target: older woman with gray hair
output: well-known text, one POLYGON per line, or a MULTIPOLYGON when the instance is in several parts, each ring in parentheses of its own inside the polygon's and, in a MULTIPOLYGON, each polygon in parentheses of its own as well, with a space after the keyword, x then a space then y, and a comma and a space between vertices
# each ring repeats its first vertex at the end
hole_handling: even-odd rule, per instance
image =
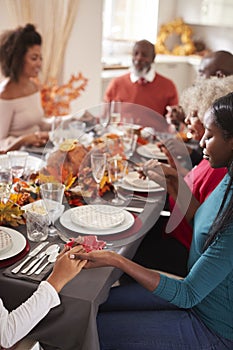
MULTIPOLYGON (((193 140, 199 142, 202 137, 204 132, 203 119, 205 113, 214 100, 232 91, 233 91, 233 75, 221 78, 213 77, 206 79, 200 77, 194 85, 184 90, 180 98, 180 104, 185 114, 185 121, 193 140)), ((169 155, 167 151, 175 157, 181 158, 188 155, 183 153, 186 148, 177 139, 169 139, 164 144, 163 150, 168 156, 171 164, 174 168, 174 160, 169 155)), ((197 165, 202 159, 202 153, 201 149, 194 149, 186 145, 190 155, 192 162, 191 162, 193 166, 197 165)), ((176 162, 176 166, 181 174, 185 176, 190 169, 185 169, 176 162)))

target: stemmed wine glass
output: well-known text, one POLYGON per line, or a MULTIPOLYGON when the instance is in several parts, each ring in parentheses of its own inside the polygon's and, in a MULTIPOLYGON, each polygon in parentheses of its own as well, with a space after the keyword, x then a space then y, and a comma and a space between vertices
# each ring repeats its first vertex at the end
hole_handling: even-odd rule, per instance
POLYGON ((97 184, 97 196, 94 202, 96 203, 101 202, 100 198, 97 197, 99 197, 100 183, 104 175, 106 167, 106 153, 96 152, 95 152, 91 154, 91 164, 92 174, 97 184))
POLYGON ((9 159, 7 155, 0 155, 0 202, 3 202, 9 198, 11 190, 12 184, 12 173, 9 159))
POLYGON ((112 124, 116 124, 116 125, 120 123, 121 119, 121 112, 122 106, 121 102, 117 101, 111 101, 110 110, 110 118, 112 124))
POLYGON ((120 205, 125 202, 124 200, 120 198, 118 190, 119 190, 119 187, 123 179, 126 174, 128 166, 128 162, 125 160, 120 160, 116 158, 114 158, 108 162, 108 168, 109 178, 112 184, 113 183, 114 184, 115 196, 115 198, 111 200, 113 204, 120 205))
POLYGON ((122 136, 122 141, 124 149, 124 153, 126 157, 126 159, 130 159, 134 153, 134 152, 136 148, 138 136, 136 135, 132 129, 129 129, 125 131, 125 132, 122 136))
POLYGON ((110 103, 103 103, 102 105, 101 103, 100 109, 99 122, 103 130, 104 129, 108 126, 108 125, 110 121, 110 103))
POLYGON ((49 139, 55 148, 55 149, 59 147, 59 146, 64 140, 64 125, 63 120, 59 117, 57 117, 53 116, 51 127, 51 131, 49 133, 49 139))
POLYGON ((62 202, 64 194, 65 187, 66 186, 60 183, 45 183, 41 185, 40 184, 40 188, 41 196, 42 198, 46 209, 48 213, 49 218, 51 222, 49 229, 49 236, 51 237, 55 237, 58 235, 57 230, 55 226, 55 223, 56 219, 62 211, 62 202))

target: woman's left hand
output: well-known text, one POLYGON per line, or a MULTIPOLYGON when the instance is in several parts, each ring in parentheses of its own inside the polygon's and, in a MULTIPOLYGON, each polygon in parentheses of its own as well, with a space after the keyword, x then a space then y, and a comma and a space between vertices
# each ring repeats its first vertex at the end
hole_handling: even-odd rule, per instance
POLYGON ((25 139, 25 144, 27 145, 39 147, 45 146, 45 145, 48 141, 49 140, 49 136, 47 131, 38 131, 34 133, 29 135, 26 135, 24 141, 25 139))

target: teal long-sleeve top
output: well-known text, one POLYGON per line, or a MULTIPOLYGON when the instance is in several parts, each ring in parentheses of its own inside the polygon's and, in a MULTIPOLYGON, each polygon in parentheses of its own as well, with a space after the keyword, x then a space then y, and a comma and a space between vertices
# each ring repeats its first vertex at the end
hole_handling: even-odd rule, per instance
MULTIPOLYGON (((176 280, 161 274, 160 283, 153 293, 160 296, 181 308, 192 308, 209 328, 217 334, 228 339, 233 340, 233 222, 217 236, 216 240, 207 249, 203 254, 203 245, 206 240, 209 229, 218 212, 220 206, 229 180, 229 175, 227 174, 220 183, 206 200, 199 208, 194 217, 194 229, 188 264, 189 273, 185 279, 181 280, 176 280)), ((233 186, 229 192, 228 200, 233 194, 233 186)))

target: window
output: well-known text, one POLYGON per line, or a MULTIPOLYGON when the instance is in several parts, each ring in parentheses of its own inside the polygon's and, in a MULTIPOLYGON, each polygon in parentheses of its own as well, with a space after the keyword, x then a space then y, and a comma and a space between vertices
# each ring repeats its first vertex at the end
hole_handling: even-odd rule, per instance
POLYGON ((135 41, 143 39, 147 39, 153 43, 155 43, 157 35, 158 0, 104 0, 103 15, 103 56, 113 57, 131 54, 132 46, 135 41))

